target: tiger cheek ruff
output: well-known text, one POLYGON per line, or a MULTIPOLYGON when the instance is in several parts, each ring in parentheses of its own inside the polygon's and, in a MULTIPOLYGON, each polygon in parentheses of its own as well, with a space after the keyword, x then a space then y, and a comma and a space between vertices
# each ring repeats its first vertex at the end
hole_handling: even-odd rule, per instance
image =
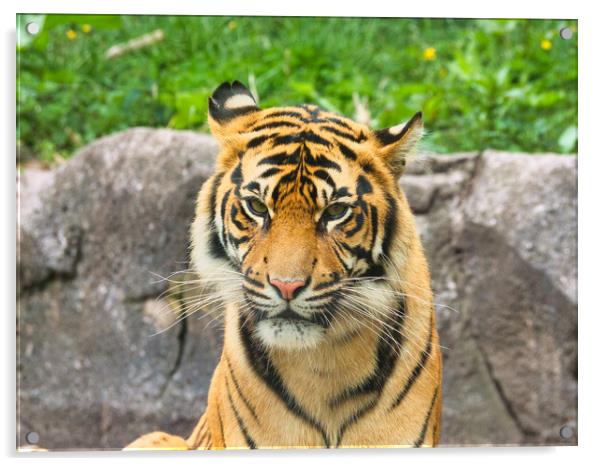
POLYGON ((213 288, 225 305, 224 349, 211 381, 207 408, 188 440, 158 432, 144 435, 128 448, 192 449, 316 447, 410 447, 433 446, 438 443, 441 406, 441 361, 428 267, 407 200, 398 185, 406 160, 422 134, 421 114, 416 114, 408 123, 378 131, 312 105, 259 109, 251 93, 239 82, 221 84, 209 100, 209 124, 220 146, 215 174, 202 186, 191 231, 193 265, 202 280, 213 288))

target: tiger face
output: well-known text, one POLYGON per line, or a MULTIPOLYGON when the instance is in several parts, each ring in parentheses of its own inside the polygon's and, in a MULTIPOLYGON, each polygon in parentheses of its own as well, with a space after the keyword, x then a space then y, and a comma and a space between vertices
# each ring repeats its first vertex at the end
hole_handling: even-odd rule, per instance
MULTIPOLYGON (((308 348, 352 335, 369 315, 371 305, 382 303, 385 309, 391 303, 387 291, 397 263, 390 258, 403 255, 405 217, 410 216, 406 200, 397 183, 407 157, 422 133, 421 114, 417 114, 406 124, 378 131, 312 105, 259 109, 251 93, 239 82, 221 84, 209 101, 209 120, 212 132, 220 144, 216 172, 201 190, 196 219, 192 228, 193 263, 202 280, 213 284, 223 301, 236 308, 238 316, 265 346, 284 349, 308 348)), ((382 321, 383 315, 373 316, 382 321)))

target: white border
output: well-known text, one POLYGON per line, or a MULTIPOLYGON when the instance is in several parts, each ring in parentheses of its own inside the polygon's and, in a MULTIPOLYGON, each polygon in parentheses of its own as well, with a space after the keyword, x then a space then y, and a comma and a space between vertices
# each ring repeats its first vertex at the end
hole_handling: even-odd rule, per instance
POLYGON ((579 8, 575 2, 548 1, 544 3, 515 0, 506 0, 502 2, 481 2, 465 0, 449 2, 444 0, 436 1, 405 2, 396 6, 391 1, 381 0, 347 2, 343 5, 337 2, 328 2, 313 0, 297 2, 230 0, 226 2, 193 2, 185 0, 175 0, 167 2, 160 0, 131 1, 73 0, 55 0, 48 2, 37 0, 20 0, 17 11, 25 13, 103 13, 126 14, 242 15, 309 16, 370 16, 385 17, 390 16, 413 17, 460 17, 541 18, 576 18, 579 8))
MULTIPOLYGON (((600 203, 602 167, 599 141, 602 75, 599 62, 602 24, 592 1, 556 1, 528 2, 524 0, 506 0, 502 2, 471 1, 467 0, 403 2, 372 0, 368 2, 343 3, 311 0, 295 2, 232 0, 228 2, 194 2, 190 0, 137 0, 123 1, 91 0, 60 0, 46 1, 22 0, 17 4, 0 4, 3 45, 1 51, 3 109, 1 113, 0 131, 4 149, 2 217, 5 221, 0 244, 0 260, 5 274, 0 281, 0 294, 4 299, 5 329, 3 347, 7 351, 2 360, 5 371, 4 383, 0 385, 5 404, 3 411, 5 417, 0 436, 9 464, 15 461, 14 446, 15 346, 14 323, 15 271, 15 171, 13 159, 15 148, 15 16, 16 12, 73 13, 271 15, 313 16, 513 17, 532 18, 579 18, 579 137, 579 309, 580 313, 579 340, 579 447, 541 448, 472 448, 440 449, 433 451, 398 451, 382 450, 267 452, 212 452, 198 455, 178 454, 60 453, 42 455, 49 461, 59 464, 81 464, 82 460, 94 464, 129 464, 136 462, 150 465, 176 461, 182 463, 244 462, 250 464, 298 464, 336 462, 364 465, 373 461, 392 464, 411 462, 420 465, 436 464, 491 465, 542 461, 547 465, 588 464, 590 455, 599 459, 600 411, 600 332, 602 311, 597 303, 599 299, 601 254, 600 203)), ((36 459, 34 454, 18 460, 25 465, 36 459)))

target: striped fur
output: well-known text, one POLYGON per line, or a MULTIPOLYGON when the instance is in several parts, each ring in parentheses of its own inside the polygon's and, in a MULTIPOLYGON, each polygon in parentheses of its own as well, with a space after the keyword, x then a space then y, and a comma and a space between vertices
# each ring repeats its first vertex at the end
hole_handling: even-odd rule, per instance
POLYGON ((225 328, 223 353, 212 379, 206 411, 187 441, 161 433, 147 434, 128 448, 158 448, 221 449, 226 448, 434 446, 438 442, 441 407, 441 362, 428 268, 408 203, 397 182, 408 156, 423 131, 419 113, 406 124, 378 132, 312 105, 259 110, 250 92, 237 82, 220 86, 210 100, 210 126, 221 147, 215 174, 205 183, 199 195, 196 216, 191 231, 193 264, 203 282, 212 284, 223 299, 225 328), (274 283, 303 283, 288 302, 274 283))

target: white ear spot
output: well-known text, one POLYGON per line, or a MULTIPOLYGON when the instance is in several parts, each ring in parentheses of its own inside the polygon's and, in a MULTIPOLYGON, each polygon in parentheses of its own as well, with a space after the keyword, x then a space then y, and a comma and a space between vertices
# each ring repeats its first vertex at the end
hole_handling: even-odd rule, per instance
POLYGON ((224 108, 229 109, 234 109, 244 107, 252 106, 256 106, 255 102, 250 96, 242 94, 237 94, 229 98, 228 98, 224 104, 224 108))
POLYGON ((397 135, 403 130, 406 125, 406 123, 402 123, 393 127, 389 128, 389 133, 391 133, 393 135, 397 135))

